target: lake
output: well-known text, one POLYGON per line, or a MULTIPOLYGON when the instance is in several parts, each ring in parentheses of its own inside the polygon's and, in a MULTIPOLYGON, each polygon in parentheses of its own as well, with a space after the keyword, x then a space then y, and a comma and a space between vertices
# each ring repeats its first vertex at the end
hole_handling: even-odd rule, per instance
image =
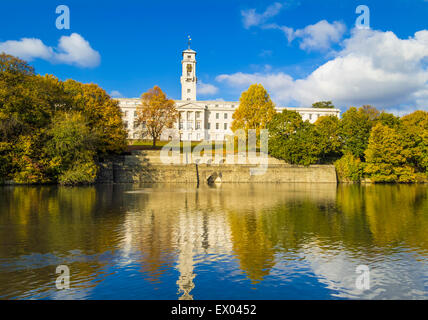
POLYGON ((272 184, 238 184, 197 187, 184 185, 113 185, 69 188, 52 186, 24 187, 0 187, 0 299, 326 299, 428 299, 428 185, 394 185, 272 184), (68 266, 70 273, 70 288, 62 291, 56 287, 58 265, 68 266), (361 288, 357 284, 362 274, 357 272, 358 266, 367 266, 366 278, 369 288, 361 288))

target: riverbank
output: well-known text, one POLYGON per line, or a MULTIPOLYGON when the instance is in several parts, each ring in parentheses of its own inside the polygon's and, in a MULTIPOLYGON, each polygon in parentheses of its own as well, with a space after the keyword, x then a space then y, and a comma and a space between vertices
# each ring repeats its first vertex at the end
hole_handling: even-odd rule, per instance
POLYGON ((194 183, 199 184, 226 183, 332 183, 337 184, 336 172, 333 165, 313 165, 308 167, 288 164, 283 161, 268 157, 266 166, 256 164, 248 158, 246 163, 238 162, 238 155, 235 155, 235 164, 216 163, 206 164, 198 164, 191 159, 191 155, 182 154, 182 161, 178 164, 164 164, 161 160, 159 151, 135 151, 128 155, 117 156, 103 162, 96 183, 194 183))

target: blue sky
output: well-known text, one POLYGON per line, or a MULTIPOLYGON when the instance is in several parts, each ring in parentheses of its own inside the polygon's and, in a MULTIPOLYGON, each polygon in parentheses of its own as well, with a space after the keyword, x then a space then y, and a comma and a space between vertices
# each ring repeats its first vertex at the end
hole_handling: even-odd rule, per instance
POLYGON ((149 88, 158 85, 172 98, 180 99, 181 51, 187 47, 187 34, 192 36, 192 48, 198 52, 197 70, 200 83, 198 99, 238 100, 241 92, 254 82, 263 83, 277 104, 283 106, 309 106, 317 100, 331 100, 342 108, 369 103, 396 113, 428 108, 428 2, 423 0, 359 1, 317 0, 259 1, 224 0, 184 1, 82 1, 78 0, 62 1, 3 0, 0 15, 0 50, 20 56, 30 61, 38 73, 55 75, 64 80, 70 78, 80 81, 97 83, 110 93, 119 93, 124 97, 138 97, 149 88), (55 26, 57 5, 66 4, 70 9, 71 30, 58 30, 55 26), (370 30, 355 29, 356 7, 363 4, 370 8, 370 30))

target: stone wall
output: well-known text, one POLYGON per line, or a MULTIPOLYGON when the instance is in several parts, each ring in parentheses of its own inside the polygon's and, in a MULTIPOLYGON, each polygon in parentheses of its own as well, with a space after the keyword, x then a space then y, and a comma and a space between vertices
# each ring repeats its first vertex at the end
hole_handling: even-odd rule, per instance
POLYGON ((168 165, 162 164, 159 160, 159 152, 143 152, 139 151, 130 155, 120 156, 107 160, 101 164, 101 168, 98 179, 98 183, 196 183, 205 184, 209 182, 234 183, 337 183, 336 172, 333 165, 314 165, 309 167, 290 165, 274 159, 269 159, 269 164, 266 173, 262 175, 253 175, 249 169, 258 167, 255 165, 206 164, 197 164, 168 165))

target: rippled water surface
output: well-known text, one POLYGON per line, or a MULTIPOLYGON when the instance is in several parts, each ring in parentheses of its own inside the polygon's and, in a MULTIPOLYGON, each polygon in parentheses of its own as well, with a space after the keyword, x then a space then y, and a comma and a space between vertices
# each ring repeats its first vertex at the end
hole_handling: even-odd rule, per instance
POLYGON ((0 299, 362 299, 428 299, 428 186, 365 186, 245 184, 196 188, 190 185, 164 185, 146 186, 124 185, 70 188, 54 187, 0 187, 0 299), (71 282, 69 290, 56 290, 57 265, 66 265, 70 268, 71 282), (358 265, 367 265, 370 269, 370 289, 363 291, 356 288, 358 265))

